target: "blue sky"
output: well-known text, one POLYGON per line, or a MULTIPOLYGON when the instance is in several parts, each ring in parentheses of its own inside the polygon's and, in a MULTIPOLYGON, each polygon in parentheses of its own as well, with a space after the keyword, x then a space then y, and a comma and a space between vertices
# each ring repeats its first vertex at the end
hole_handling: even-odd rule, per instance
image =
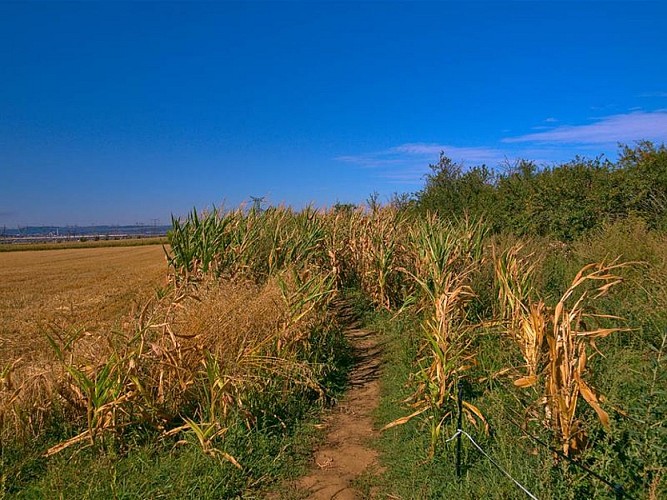
POLYGON ((415 192, 423 186, 423 176, 442 151, 467 165, 485 163, 493 168, 522 156, 544 164, 571 159, 575 154, 616 156, 618 142, 631 143, 642 138, 667 143, 667 2, 348 2, 254 2, 154 2, 0 3, 0 226, 148 222, 212 205, 236 206, 254 196, 264 196, 272 203, 324 206, 339 202, 361 202, 376 190, 384 200, 394 192, 415 192))

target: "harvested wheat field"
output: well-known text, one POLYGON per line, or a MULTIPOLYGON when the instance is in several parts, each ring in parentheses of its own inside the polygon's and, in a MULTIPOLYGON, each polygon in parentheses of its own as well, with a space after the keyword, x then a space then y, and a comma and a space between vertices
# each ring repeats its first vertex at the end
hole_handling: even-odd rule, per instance
POLYGON ((29 252, 0 252, 0 364, 20 356, 34 356, 46 346, 46 338, 41 332, 55 325, 71 328, 83 328, 90 331, 113 326, 126 313, 130 311, 134 303, 154 292, 155 288, 164 285, 167 274, 167 266, 162 245, 151 246, 49 250, 29 252))

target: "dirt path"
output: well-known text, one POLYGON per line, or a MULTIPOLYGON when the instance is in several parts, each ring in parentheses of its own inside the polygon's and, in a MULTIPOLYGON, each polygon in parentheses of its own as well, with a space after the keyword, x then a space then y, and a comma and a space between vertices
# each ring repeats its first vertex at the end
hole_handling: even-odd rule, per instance
POLYGON ((310 474, 298 481, 298 487, 306 492, 307 498, 317 500, 344 500, 362 498, 360 492, 354 489, 354 481, 364 472, 378 470, 377 453, 368 442, 378 434, 373 425, 372 413, 379 404, 379 374, 381 363, 381 345, 376 333, 363 329, 352 327, 347 332, 353 351, 355 365, 350 375, 350 387, 344 396, 325 419, 326 437, 324 442, 315 453, 313 468, 310 474))

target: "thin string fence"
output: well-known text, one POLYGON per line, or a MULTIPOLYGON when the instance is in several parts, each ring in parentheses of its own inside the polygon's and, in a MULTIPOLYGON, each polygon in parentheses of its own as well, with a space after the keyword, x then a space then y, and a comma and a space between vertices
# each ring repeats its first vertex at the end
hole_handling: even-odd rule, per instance
MULTIPOLYGON (((461 478, 461 452, 462 446, 461 439, 464 435, 481 454, 485 456, 494 466, 506 476, 531 499, 537 500, 537 497, 518 481, 483 449, 467 432, 462 429, 462 407, 464 387, 462 381, 460 380, 457 387, 457 404, 458 408, 457 423, 457 431, 445 442, 450 442, 457 438, 456 455, 456 471, 457 477, 461 478)), ((636 498, 627 493, 621 484, 610 481, 578 461, 573 459, 530 433, 523 428, 512 418, 508 417, 507 421, 516 427, 526 436, 530 438, 537 444, 541 446, 579 468, 597 480, 609 487, 614 493, 617 499, 621 499, 626 498, 632 500, 636 500, 636 498)))
POLYGON ((477 448, 479 452, 483 454, 493 465, 505 475, 514 482, 517 487, 526 493, 528 497, 534 500, 538 500, 538 498, 534 495, 524 486, 520 483, 513 477, 488 454, 484 451, 481 447, 468 433, 461 429, 457 429, 456 433, 445 442, 449 442, 463 435, 468 438, 473 445, 477 448))

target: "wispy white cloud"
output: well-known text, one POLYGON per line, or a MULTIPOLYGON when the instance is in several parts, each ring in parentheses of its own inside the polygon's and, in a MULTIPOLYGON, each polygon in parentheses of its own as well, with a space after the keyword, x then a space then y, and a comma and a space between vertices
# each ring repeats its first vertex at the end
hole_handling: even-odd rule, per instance
POLYGON ((437 162, 441 152, 456 161, 478 163, 502 161, 506 154, 500 149, 481 147, 460 147, 449 145, 433 143, 407 143, 384 150, 365 154, 338 156, 337 160, 369 167, 379 167, 404 165, 408 163, 418 162, 422 165, 426 162, 437 162))
POLYGON ((366 153, 354 155, 345 155, 336 157, 335 160, 341 161, 343 162, 356 164, 367 168, 384 167, 395 165, 402 165, 405 161, 405 159, 395 157, 391 157, 385 152, 379 152, 375 153, 366 153))
POLYGON ((425 156, 432 157, 437 160, 441 151, 454 161, 468 163, 495 163, 503 161, 507 153, 499 149, 486 147, 461 147, 450 145, 426 143, 408 143, 392 148, 394 152, 417 156, 425 156))
POLYGON ((604 117, 590 124, 569 126, 560 126, 547 131, 539 132, 502 139, 503 143, 525 143, 529 142, 540 143, 567 144, 598 144, 629 143, 644 139, 659 142, 667 142, 667 112, 662 110, 653 112, 635 112, 604 117))
POLYGON ((639 95, 639 97, 667 97, 667 92, 663 91, 658 91, 656 92, 645 92, 639 95))
POLYGON ((428 171, 428 165, 437 163, 441 152, 453 160, 464 165, 477 165, 484 164, 495 167, 504 163, 511 157, 517 157, 502 149, 485 147, 462 147, 437 143, 416 142, 418 143, 406 143, 383 150, 370 153, 340 156, 335 159, 367 168, 377 169, 381 177, 398 184, 416 184, 421 182, 428 171))
POLYGON ((585 125, 553 125, 559 121, 551 117, 543 121, 551 126, 542 125, 534 128, 535 132, 523 135, 506 137, 490 147, 465 147, 442 143, 424 142, 410 142, 373 152, 339 156, 337 160, 364 168, 376 170, 378 176, 396 184, 420 184, 428 170, 428 165, 437 163, 441 152, 456 162, 468 166, 484 164, 495 169, 522 159, 532 160, 539 165, 547 165, 571 160, 575 155, 596 156, 602 153, 610 154, 619 142, 628 144, 644 139, 660 142, 667 142, 667 110, 662 109, 651 112, 637 111, 600 117, 585 125))
POLYGON ((388 152, 403 153, 414 155, 438 155, 447 146, 435 143, 407 143, 389 149, 388 152))

